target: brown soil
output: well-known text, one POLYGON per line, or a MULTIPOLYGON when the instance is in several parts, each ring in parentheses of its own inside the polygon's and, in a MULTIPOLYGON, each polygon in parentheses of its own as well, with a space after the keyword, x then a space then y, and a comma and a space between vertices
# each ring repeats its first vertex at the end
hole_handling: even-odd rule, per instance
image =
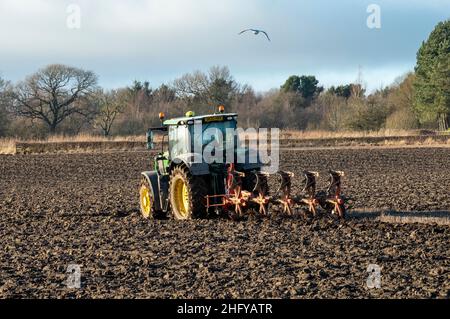
MULTIPOLYGON (((143 220, 139 215, 137 199, 140 172, 150 166, 150 155, 144 152, 101 154, 61 154, 0 156, 0 244, 0 297, 64 297, 119 297, 263 297, 310 298, 314 297, 449 298, 450 294, 449 227, 441 225, 380 223, 372 219, 351 218, 344 222, 324 218, 310 221, 277 217, 267 220, 253 218, 247 221, 235 222, 222 219, 185 222, 143 220), (82 289, 68 289, 65 284, 67 266, 72 263, 81 264, 82 289), (366 286, 368 264, 377 264, 382 267, 381 289, 370 290, 366 286)), ((344 192, 354 198, 352 205, 360 211, 441 211, 450 210, 450 148, 425 148, 421 149, 391 149, 282 152, 282 168, 299 173, 305 169, 318 170, 323 173, 330 167, 346 171, 344 192)), ((324 173, 319 182, 324 187, 326 177, 324 173)))

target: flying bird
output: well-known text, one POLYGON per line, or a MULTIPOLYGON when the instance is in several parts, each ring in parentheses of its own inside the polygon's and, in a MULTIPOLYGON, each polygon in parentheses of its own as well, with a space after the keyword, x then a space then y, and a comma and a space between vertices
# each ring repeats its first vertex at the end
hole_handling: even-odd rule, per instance
POLYGON ((264 30, 252 29, 247 29, 242 31, 238 34, 240 35, 244 33, 249 31, 253 32, 254 35, 257 35, 261 33, 265 35, 269 41, 271 41, 267 33, 268 32, 262 31, 264 30))

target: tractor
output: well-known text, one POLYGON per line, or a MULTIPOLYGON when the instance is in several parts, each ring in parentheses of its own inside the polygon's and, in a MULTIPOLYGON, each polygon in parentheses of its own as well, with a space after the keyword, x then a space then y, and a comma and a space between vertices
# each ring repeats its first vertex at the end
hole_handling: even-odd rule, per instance
POLYGON ((159 143, 161 148, 152 161, 153 170, 142 172, 140 191, 140 210, 144 218, 172 218, 179 220, 206 218, 219 215, 226 215, 233 219, 239 219, 250 213, 255 213, 265 217, 270 215, 269 205, 280 205, 284 214, 293 216, 295 206, 301 206, 304 213, 309 213, 316 216, 318 206, 342 218, 345 214, 345 205, 341 193, 341 178, 344 172, 330 171, 330 182, 326 191, 316 192, 316 180, 318 172, 304 171, 304 187, 301 195, 295 196, 291 194, 291 188, 293 173, 282 171, 276 173, 279 183, 276 191, 270 194, 268 180, 271 175, 263 171, 264 165, 258 156, 250 161, 250 148, 241 147, 238 135, 230 132, 236 132, 238 115, 234 113, 225 113, 224 106, 219 106, 217 113, 197 116, 191 110, 183 117, 165 120, 165 113, 160 113, 161 126, 152 128, 147 131, 147 148, 154 151, 159 143), (208 153, 213 155, 212 159, 205 158, 203 151, 212 145, 216 146, 208 153), (157 143, 154 138, 159 135, 160 139, 157 143))

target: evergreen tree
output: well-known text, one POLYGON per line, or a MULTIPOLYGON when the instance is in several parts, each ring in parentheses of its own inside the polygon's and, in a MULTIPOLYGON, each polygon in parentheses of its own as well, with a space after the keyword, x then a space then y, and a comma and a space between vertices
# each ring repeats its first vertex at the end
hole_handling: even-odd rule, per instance
POLYGON ((437 122, 440 130, 445 130, 449 128, 450 112, 450 19, 444 22, 440 22, 431 33, 427 41, 422 44, 417 54, 417 64, 415 69, 417 77, 415 83, 415 110, 419 116, 421 123, 437 122))

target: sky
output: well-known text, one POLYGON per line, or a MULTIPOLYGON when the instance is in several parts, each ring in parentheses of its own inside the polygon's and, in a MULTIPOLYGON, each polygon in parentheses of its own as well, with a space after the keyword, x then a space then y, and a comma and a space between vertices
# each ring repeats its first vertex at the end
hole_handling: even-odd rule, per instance
POLYGON ((0 75, 15 83, 48 64, 61 63, 93 71, 99 76, 99 84, 107 88, 116 88, 131 84, 133 80, 149 81, 153 88, 172 81, 183 74, 197 70, 207 71, 213 65, 228 66, 238 82, 250 85, 260 92, 279 87, 291 75, 315 75, 324 87, 355 82, 360 72, 363 82, 369 91, 391 84, 396 78, 414 69, 417 50, 438 22, 450 18, 450 0, 244 0, 58 0, 0 0, 0 75), (367 20, 375 11, 366 11, 374 3, 380 10, 380 28, 368 28, 367 20), (271 40, 248 33, 237 35, 245 28, 258 28, 267 31, 271 40))

